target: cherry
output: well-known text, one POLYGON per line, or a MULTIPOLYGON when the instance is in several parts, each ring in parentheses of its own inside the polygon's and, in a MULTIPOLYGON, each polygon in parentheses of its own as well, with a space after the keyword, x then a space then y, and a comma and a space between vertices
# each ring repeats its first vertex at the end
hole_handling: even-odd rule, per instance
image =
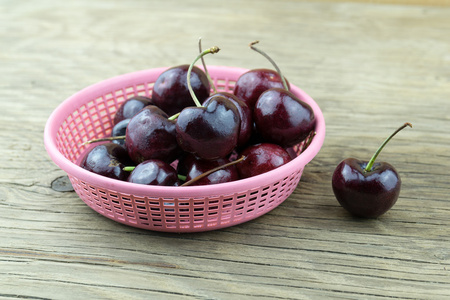
MULTIPOLYGON (((186 176, 185 181, 189 182, 191 180, 213 169, 218 167, 223 166, 230 162, 227 158, 220 158, 216 160, 204 160, 197 157, 191 154, 188 154, 179 160, 177 168, 178 174, 186 176)), ((229 182, 231 181, 238 180, 239 176, 235 165, 230 165, 230 166, 219 169, 201 178, 190 184, 191 185, 206 185, 229 182)))
POLYGON ((121 105, 115 114, 113 124, 117 124, 121 121, 126 119, 130 119, 135 115, 143 108, 148 105, 152 104, 152 99, 148 97, 142 96, 135 96, 128 99, 123 103, 121 105))
POLYGON ((336 198, 342 207, 352 214, 356 216, 367 218, 377 218, 389 210, 397 202, 401 187, 401 179, 395 168, 390 164, 385 162, 375 163, 375 160, 381 151, 394 135, 407 126, 412 127, 411 123, 405 123, 386 139, 371 158, 369 162, 360 160, 353 158, 348 158, 339 163, 334 172, 332 178, 332 187, 336 198))
POLYGON ((157 159, 152 159, 144 161, 136 166, 128 177, 127 181, 133 183, 149 185, 170 186, 178 186, 179 184, 177 173, 173 167, 167 163, 157 159))
POLYGON ((239 98, 246 102, 249 107, 253 108, 260 95, 265 91, 272 88, 285 88, 289 91, 289 84, 283 76, 275 62, 264 52, 253 46, 260 41, 255 41, 249 44, 251 49, 263 55, 270 61, 277 71, 269 69, 253 69, 246 72, 241 75, 236 82, 233 93, 239 98))
MULTIPOLYGON (((252 115, 252 111, 247 104, 232 93, 226 92, 218 92, 215 86, 213 81, 210 76, 205 62, 204 57, 201 53, 203 52, 201 44, 201 37, 198 44, 201 60, 203 67, 211 86, 214 91, 214 95, 218 95, 223 96, 229 100, 235 105, 238 110, 240 119, 240 130, 239 132, 237 146, 240 147, 244 146, 250 138, 252 132, 253 122, 252 115)), ((210 97, 204 101, 202 105, 207 106, 211 98, 210 97)))
POLYGON ((253 69, 244 73, 240 76, 236 82, 233 92, 236 96, 247 104, 251 108, 253 108, 257 100, 262 93, 267 90, 274 87, 282 88, 283 84, 278 73, 276 71, 268 69, 253 69))
POLYGON ((312 108, 306 103, 297 98, 293 93, 285 89, 277 88, 266 90, 259 98, 254 108, 253 115, 254 120, 258 134, 267 142, 279 144, 283 147, 289 147, 299 143, 303 140, 314 130, 316 121, 312 108))
POLYGON ((267 142, 279 144, 283 147, 292 147, 305 139, 315 127, 315 119, 313 110, 308 104, 301 100, 289 91, 289 87, 276 63, 264 52, 254 46, 259 41, 256 41, 250 44, 251 49, 259 53, 268 59, 273 65, 279 74, 279 78, 283 79, 283 88, 272 88, 265 91, 260 95, 254 107, 253 116, 258 134, 267 142))
POLYGON ((201 158, 205 159, 212 160, 227 156, 236 147, 238 139, 240 119, 238 110, 234 104, 224 97, 217 95, 213 95, 206 107, 189 107, 184 109, 178 117, 176 124, 176 130, 178 142, 181 148, 185 151, 196 155, 201 158))
MULTIPOLYGON (((115 125, 112 130, 111 137, 121 137, 125 136, 127 127, 131 119, 125 119, 123 120, 122 120, 115 125)), ((125 146, 125 140, 123 139, 115 139, 111 142, 124 146, 125 146)))
POLYGON ((133 164, 124 147, 114 143, 108 142, 109 143, 99 144, 86 153, 80 165, 83 168, 94 173, 118 180, 126 180, 129 174, 129 172, 124 171, 123 168, 128 165, 133 164))
MULTIPOLYGON (((226 92, 219 92, 213 95, 222 96, 226 98, 235 105, 238 111, 240 119, 240 127, 238 137, 237 145, 238 147, 242 146, 246 144, 250 138, 252 134, 253 124, 252 110, 248 106, 247 104, 238 98, 234 94, 226 92)), ((207 106, 211 101, 212 97, 210 97, 203 102, 203 106, 207 106)))
POLYGON ((167 114, 155 105, 150 105, 145 107, 131 119, 127 127, 125 142, 129 155, 135 163, 140 163, 149 159, 159 159, 169 163, 176 159, 180 152, 176 137, 176 128, 175 121, 169 120, 167 114))
POLYGON ((192 99, 195 103, 197 107, 189 107, 185 108, 178 114, 171 117, 170 119, 177 118, 176 125, 176 133, 178 142, 181 148, 185 151, 194 154, 203 159, 212 160, 220 158, 230 154, 237 144, 240 125, 239 111, 231 101, 224 97, 216 94, 211 97, 206 106, 202 106, 190 84, 190 73, 196 61, 208 53, 218 53, 219 47, 213 47, 204 51, 193 61, 188 70, 187 77, 188 86, 192 99))
MULTIPOLYGON (((154 104, 159 107, 169 115, 173 115, 180 112, 184 108, 192 105, 192 100, 187 81, 187 75, 190 65, 183 65, 170 68, 162 73, 157 79, 154 84, 152 94, 152 99, 154 104)), ((190 80, 192 88, 200 101, 204 101, 210 94, 210 85, 206 74, 200 69, 194 66, 191 71, 190 80)))
POLYGON ((246 178, 258 175, 269 171, 279 167, 291 161, 291 158, 289 154, 285 149, 278 145, 269 143, 262 143, 260 144, 252 145, 243 150, 241 153, 245 158, 243 161, 236 165, 241 178, 246 178))

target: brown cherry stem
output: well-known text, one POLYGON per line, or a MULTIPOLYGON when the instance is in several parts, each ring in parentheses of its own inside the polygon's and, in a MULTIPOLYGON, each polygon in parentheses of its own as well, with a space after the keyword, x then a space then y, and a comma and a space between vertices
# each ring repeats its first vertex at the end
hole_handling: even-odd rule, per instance
POLYGON ((194 178, 186 182, 179 186, 188 186, 197 181, 219 170, 236 164, 242 161, 247 157, 244 156, 242 156, 238 159, 223 165, 217 167, 205 172, 194 178))
POLYGON ((107 141, 120 140, 124 140, 126 138, 125 134, 124 136, 120 136, 108 137, 95 139, 89 140, 83 143, 82 146, 93 143, 98 142, 107 141))
POLYGON ((412 128, 412 124, 408 122, 407 122, 400 127, 385 140, 380 147, 379 147, 370 160, 364 170, 366 172, 370 172, 377 157, 384 147, 397 133, 403 129, 408 126, 412 128))
POLYGON ((289 88, 285 79, 280 69, 273 59, 271 57, 261 50, 253 46, 258 43, 260 42, 258 40, 249 44, 250 48, 255 51, 259 53, 269 60, 276 70, 280 77, 282 81, 283 85, 286 90, 289 90, 289 88))
MULTIPOLYGON (((211 77, 210 76, 203 56, 202 55, 201 60, 204 70, 205 73, 212 88, 215 94, 216 92, 217 94, 217 90, 215 85, 211 77)), ((203 52, 201 42, 201 38, 200 36, 198 44, 199 48, 199 52, 201 53, 203 52)))

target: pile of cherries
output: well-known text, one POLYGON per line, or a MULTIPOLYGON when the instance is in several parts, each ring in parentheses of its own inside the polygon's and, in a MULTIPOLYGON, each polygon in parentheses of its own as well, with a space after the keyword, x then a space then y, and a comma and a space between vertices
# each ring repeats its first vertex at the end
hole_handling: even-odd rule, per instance
MULTIPOLYGON (((253 69, 241 75, 235 85, 233 92, 217 92, 205 66, 205 72, 194 64, 206 54, 219 52, 219 48, 213 47, 201 52, 192 64, 173 67, 166 70, 158 77, 154 84, 151 97, 137 96, 127 99, 119 108, 114 117, 111 138, 107 138, 108 142, 99 144, 87 152, 80 166, 92 172, 112 178, 140 184, 169 186, 204 185, 228 182, 255 176, 274 169, 290 161, 292 157, 286 150, 309 138, 314 132, 316 122, 313 111, 309 105, 289 91, 289 84, 282 75, 276 65, 265 53, 254 47, 252 42, 251 48, 267 57, 274 65, 277 71, 266 69, 253 69)), ((105 141, 101 139, 88 142, 105 141)))

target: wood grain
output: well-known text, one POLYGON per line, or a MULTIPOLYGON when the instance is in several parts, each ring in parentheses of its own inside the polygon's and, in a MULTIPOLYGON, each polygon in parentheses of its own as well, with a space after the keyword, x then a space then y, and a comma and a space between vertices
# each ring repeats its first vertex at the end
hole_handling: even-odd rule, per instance
POLYGON ((1 103, 0 134, 0 298, 51 299, 423 299, 450 299, 450 202, 449 195, 450 141, 449 137, 450 59, 450 9, 444 1, 420 1, 414 5, 332 1, 226 1, 85 1, 18 1, 0 0, 0 99, 1 103), (217 231, 194 234, 169 234, 140 230, 116 223, 92 211, 72 192, 57 192, 51 188, 52 181, 66 175, 48 158, 43 143, 43 130, 48 116, 64 99, 86 86, 114 76, 143 69, 189 63, 195 56, 200 35, 204 46, 219 45, 222 52, 207 58, 208 64, 236 66, 247 68, 271 67, 265 59, 249 50, 247 44, 258 38, 261 47, 276 60, 288 79, 311 95, 322 108, 327 124, 327 136, 321 153, 307 166, 296 192, 275 210, 251 222, 217 231), (406 121, 412 122, 415 128, 405 130, 390 143, 378 159, 393 163, 402 177, 403 185, 400 197, 393 209, 377 220, 352 219, 337 203, 331 189, 331 174, 341 159, 352 156, 367 159, 390 132, 406 121), (438 7, 429 2, 444 4, 438 7))

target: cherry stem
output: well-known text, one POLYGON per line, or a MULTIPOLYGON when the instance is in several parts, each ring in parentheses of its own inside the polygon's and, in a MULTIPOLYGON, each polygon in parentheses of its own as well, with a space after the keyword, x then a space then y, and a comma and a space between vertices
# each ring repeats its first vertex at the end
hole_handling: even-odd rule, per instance
POLYGON ((177 119, 180 114, 180 113, 181 112, 177 113, 176 114, 171 116, 171 117, 168 118, 168 120, 172 120, 170 121, 177 119))
POLYGON ((407 122, 400 127, 385 140, 380 147, 379 147, 370 160, 364 170, 366 172, 370 172, 372 169, 374 163, 379 154, 387 143, 399 132, 403 129, 408 126, 412 128, 412 124, 408 122, 407 122))
POLYGON ((119 140, 123 140, 127 137, 124 135, 123 136, 119 136, 109 137, 94 139, 87 141, 82 144, 82 146, 96 142, 108 141, 119 140))
MULTIPOLYGON (((204 70, 205 73, 212 88, 215 94, 216 92, 217 94, 217 90, 215 85, 211 77, 210 76, 203 56, 202 55, 201 60, 204 70)), ((199 52, 202 53, 201 37, 200 36, 198 44, 199 48, 199 52)))
POLYGON ((193 68, 196 62, 204 56, 210 53, 213 54, 217 53, 220 49, 216 46, 210 48, 205 50, 196 57, 196 58, 191 64, 188 69, 187 76, 187 80, 188 88, 192 98, 195 103, 197 107, 202 107, 202 106, 195 94, 192 88, 192 86, 190 80, 190 76, 193 68))
POLYGON ((234 165, 241 162, 242 161, 246 158, 245 156, 241 156, 240 158, 228 163, 217 167, 205 172, 194 178, 186 182, 179 186, 188 186, 197 181, 221 169, 226 168, 230 166, 234 165))
POLYGON ((271 57, 261 50, 253 46, 258 43, 259 43, 259 41, 255 41, 249 44, 249 45, 251 49, 259 53, 269 60, 274 67, 281 78, 283 85, 286 90, 289 90, 289 88, 285 79, 280 69, 273 59, 271 57))

